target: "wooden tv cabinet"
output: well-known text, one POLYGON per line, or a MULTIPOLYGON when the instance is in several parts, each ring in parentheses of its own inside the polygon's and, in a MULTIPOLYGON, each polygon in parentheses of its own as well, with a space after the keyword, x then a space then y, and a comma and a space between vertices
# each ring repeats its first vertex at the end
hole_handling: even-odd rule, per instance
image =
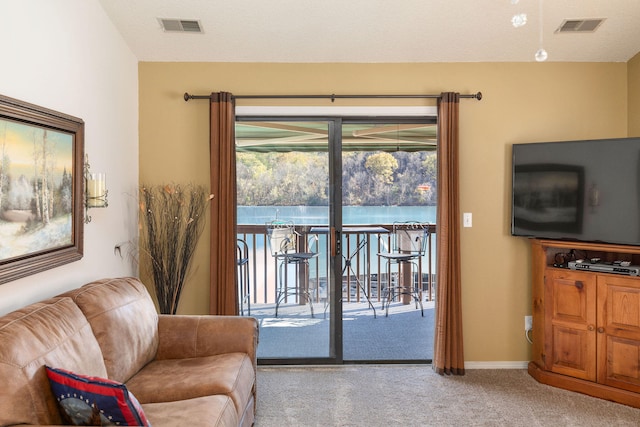
POLYGON ((640 247, 532 239, 532 281, 533 319, 532 342, 533 359, 528 366, 529 374, 542 383, 640 408, 640 277, 609 273, 571 270, 562 265, 569 259, 587 259, 600 258, 600 262, 629 261, 633 265, 640 265, 640 247))

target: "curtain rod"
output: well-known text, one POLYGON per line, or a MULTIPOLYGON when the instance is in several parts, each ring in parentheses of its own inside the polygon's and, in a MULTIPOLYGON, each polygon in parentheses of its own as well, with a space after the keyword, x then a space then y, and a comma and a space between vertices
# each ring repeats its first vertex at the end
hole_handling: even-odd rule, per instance
MULTIPOLYGON (((442 95, 431 95, 427 94, 415 95, 339 95, 334 94, 330 95, 232 95, 232 99, 331 99, 331 103, 338 99, 354 99, 358 98, 365 99, 392 99, 413 98, 417 99, 422 98, 434 98, 439 99, 442 95)), ((211 95, 192 95, 186 92, 185 91, 184 96, 185 103, 186 102, 193 99, 211 99, 211 95)), ((460 95, 460 98, 469 98, 478 100, 482 99, 482 92, 478 92, 475 94, 464 94, 460 95)))

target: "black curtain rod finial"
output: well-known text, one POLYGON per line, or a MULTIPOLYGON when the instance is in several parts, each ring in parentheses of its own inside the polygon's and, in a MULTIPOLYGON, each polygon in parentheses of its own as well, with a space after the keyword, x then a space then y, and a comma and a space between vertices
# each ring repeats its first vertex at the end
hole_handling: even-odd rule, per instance
POLYGON ((186 102, 190 100, 199 99, 211 99, 211 95, 192 95, 187 92, 185 92, 183 98, 184 96, 184 101, 186 102))

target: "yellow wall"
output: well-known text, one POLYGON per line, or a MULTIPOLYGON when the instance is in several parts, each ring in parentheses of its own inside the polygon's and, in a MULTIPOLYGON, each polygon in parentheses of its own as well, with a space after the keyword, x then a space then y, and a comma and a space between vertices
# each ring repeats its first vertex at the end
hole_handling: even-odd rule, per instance
POLYGON ((640 137, 640 52, 637 55, 628 62, 628 95, 629 105, 628 109, 629 113, 628 118, 629 123, 628 128, 628 137, 640 137))
MULTIPOLYGON (((530 346, 524 339, 523 317, 531 312, 529 245, 526 239, 510 237, 510 148, 513 143, 627 136, 627 63, 489 63, 423 64, 359 64, 143 63, 139 65, 140 113, 140 183, 192 181, 208 185, 208 103, 204 101, 183 102, 182 93, 207 94, 213 91, 227 91, 236 94, 405 94, 452 92, 468 93, 483 92, 483 101, 462 99, 460 109, 461 155, 460 169, 461 211, 473 213, 473 228, 463 228, 461 233, 465 356, 466 361, 524 361, 530 359, 530 346)), ((208 313, 208 272, 207 228, 195 258, 197 269, 186 286, 179 313, 208 313)), ((321 101, 315 105, 361 105, 358 101, 321 101)), ((256 105, 245 101, 237 105, 256 105)), ((637 71, 639 64, 628 67, 637 71)))

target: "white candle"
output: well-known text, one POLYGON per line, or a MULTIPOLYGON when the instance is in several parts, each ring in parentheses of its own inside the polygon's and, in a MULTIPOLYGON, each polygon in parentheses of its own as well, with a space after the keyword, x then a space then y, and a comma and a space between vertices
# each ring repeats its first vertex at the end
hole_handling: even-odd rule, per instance
POLYGON ((87 182, 87 196, 88 198, 87 203, 88 207, 103 207, 105 203, 106 199, 106 178, 104 173, 90 173, 89 178, 87 182))

